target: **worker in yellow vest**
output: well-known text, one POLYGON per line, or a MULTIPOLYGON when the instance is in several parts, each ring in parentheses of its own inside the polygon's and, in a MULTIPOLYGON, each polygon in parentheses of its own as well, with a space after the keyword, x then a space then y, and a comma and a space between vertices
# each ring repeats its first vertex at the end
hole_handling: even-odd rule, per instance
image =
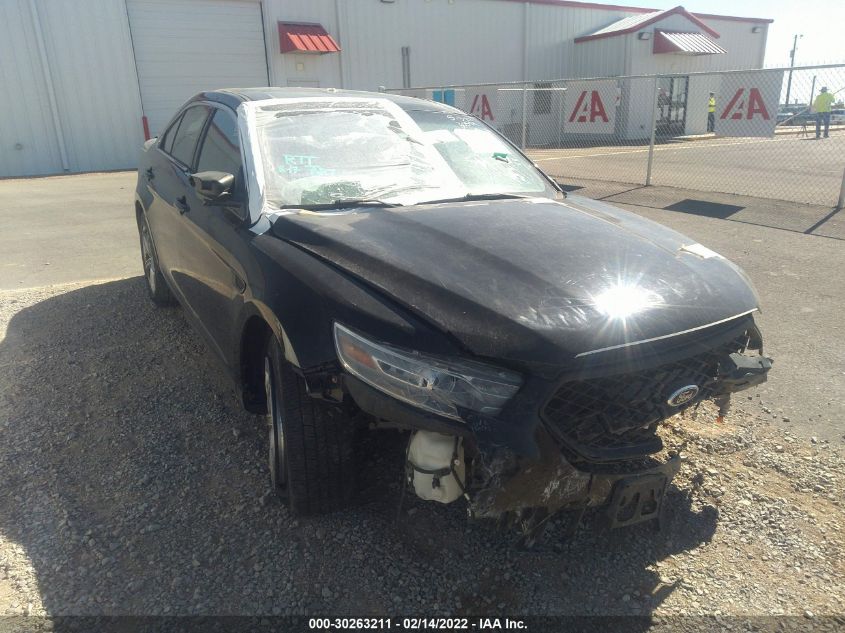
POLYGON ((819 94, 814 101, 813 107, 816 114, 816 139, 819 139, 821 135, 821 126, 824 122, 824 137, 829 138, 829 129, 832 106, 835 100, 834 96, 828 92, 828 88, 824 86, 819 94))
POLYGON ((715 127, 715 114, 716 102, 714 92, 710 92, 709 95, 708 111, 707 128, 707 132, 713 132, 715 127))

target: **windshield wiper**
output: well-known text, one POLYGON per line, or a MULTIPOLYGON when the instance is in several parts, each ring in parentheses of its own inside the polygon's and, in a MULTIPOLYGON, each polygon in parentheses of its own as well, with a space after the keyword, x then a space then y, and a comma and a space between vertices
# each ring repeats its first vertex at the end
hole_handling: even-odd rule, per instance
POLYGON ((461 197, 432 200, 423 201, 417 204, 435 204, 452 202, 475 201, 506 199, 522 199, 530 197, 525 195, 502 193, 486 193, 482 194, 468 194, 461 197))
POLYGON ((278 209, 298 209, 319 211, 320 210, 332 210, 353 208, 360 207, 394 207, 403 206, 400 204, 387 202, 383 200, 371 198, 350 198, 346 199, 338 199, 328 203, 298 204, 282 205, 278 209))

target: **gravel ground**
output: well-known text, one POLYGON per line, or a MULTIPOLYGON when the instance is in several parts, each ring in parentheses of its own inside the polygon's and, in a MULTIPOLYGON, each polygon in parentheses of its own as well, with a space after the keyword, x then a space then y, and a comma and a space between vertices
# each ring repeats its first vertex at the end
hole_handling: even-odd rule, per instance
POLYGON ((665 441, 686 459, 669 493, 667 520, 661 533, 646 525, 610 532, 582 528, 570 542, 561 542, 562 524, 554 524, 545 542, 534 552, 515 549, 511 537, 484 523, 467 523, 461 502, 443 507, 410 500, 400 521, 395 523, 404 436, 390 431, 362 439, 360 502, 353 508, 329 517, 295 520, 268 493, 264 420, 241 411, 226 377, 177 309, 154 309, 146 297, 141 277, 0 293, 0 614, 313 614, 317 615, 476 614, 712 614, 720 615, 796 614, 803 620, 842 612, 845 601, 845 454, 842 440, 803 439, 774 426, 755 395, 740 395, 725 425, 715 426, 713 409, 702 407, 697 418, 675 418, 664 426, 665 441))

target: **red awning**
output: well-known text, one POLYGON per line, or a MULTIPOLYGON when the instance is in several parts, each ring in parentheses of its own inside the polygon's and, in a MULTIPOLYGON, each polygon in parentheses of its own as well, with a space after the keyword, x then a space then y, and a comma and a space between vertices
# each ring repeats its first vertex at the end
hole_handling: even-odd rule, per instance
POLYGON ((655 30, 653 53, 657 54, 668 53, 678 53, 690 55, 724 54, 726 50, 714 42, 707 36, 699 32, 675 32, 655 30))
POLYGON ((341 51, 337 43, 320 24, 313 23, 283 22, 279 21, 278 25, 281 53, 307 53, 320 54, 331 53, 341 51))

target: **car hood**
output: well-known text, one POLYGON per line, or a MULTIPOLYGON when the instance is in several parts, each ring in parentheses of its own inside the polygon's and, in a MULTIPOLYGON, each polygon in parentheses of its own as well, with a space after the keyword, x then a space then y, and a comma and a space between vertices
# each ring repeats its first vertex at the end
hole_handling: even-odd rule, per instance
POLYGON ((449 334, 475 355, 532 363, 563 364, 583 353, 683 332, 747 313, 758 307, 757 297, 743 273, 727 260, 668 228, 600 202, 572 196, 561 202, 544 199, 510 199, 365 209, 333 213, 297 212, 275 216, 272 231, 278 237, 362 279, 449 334))

